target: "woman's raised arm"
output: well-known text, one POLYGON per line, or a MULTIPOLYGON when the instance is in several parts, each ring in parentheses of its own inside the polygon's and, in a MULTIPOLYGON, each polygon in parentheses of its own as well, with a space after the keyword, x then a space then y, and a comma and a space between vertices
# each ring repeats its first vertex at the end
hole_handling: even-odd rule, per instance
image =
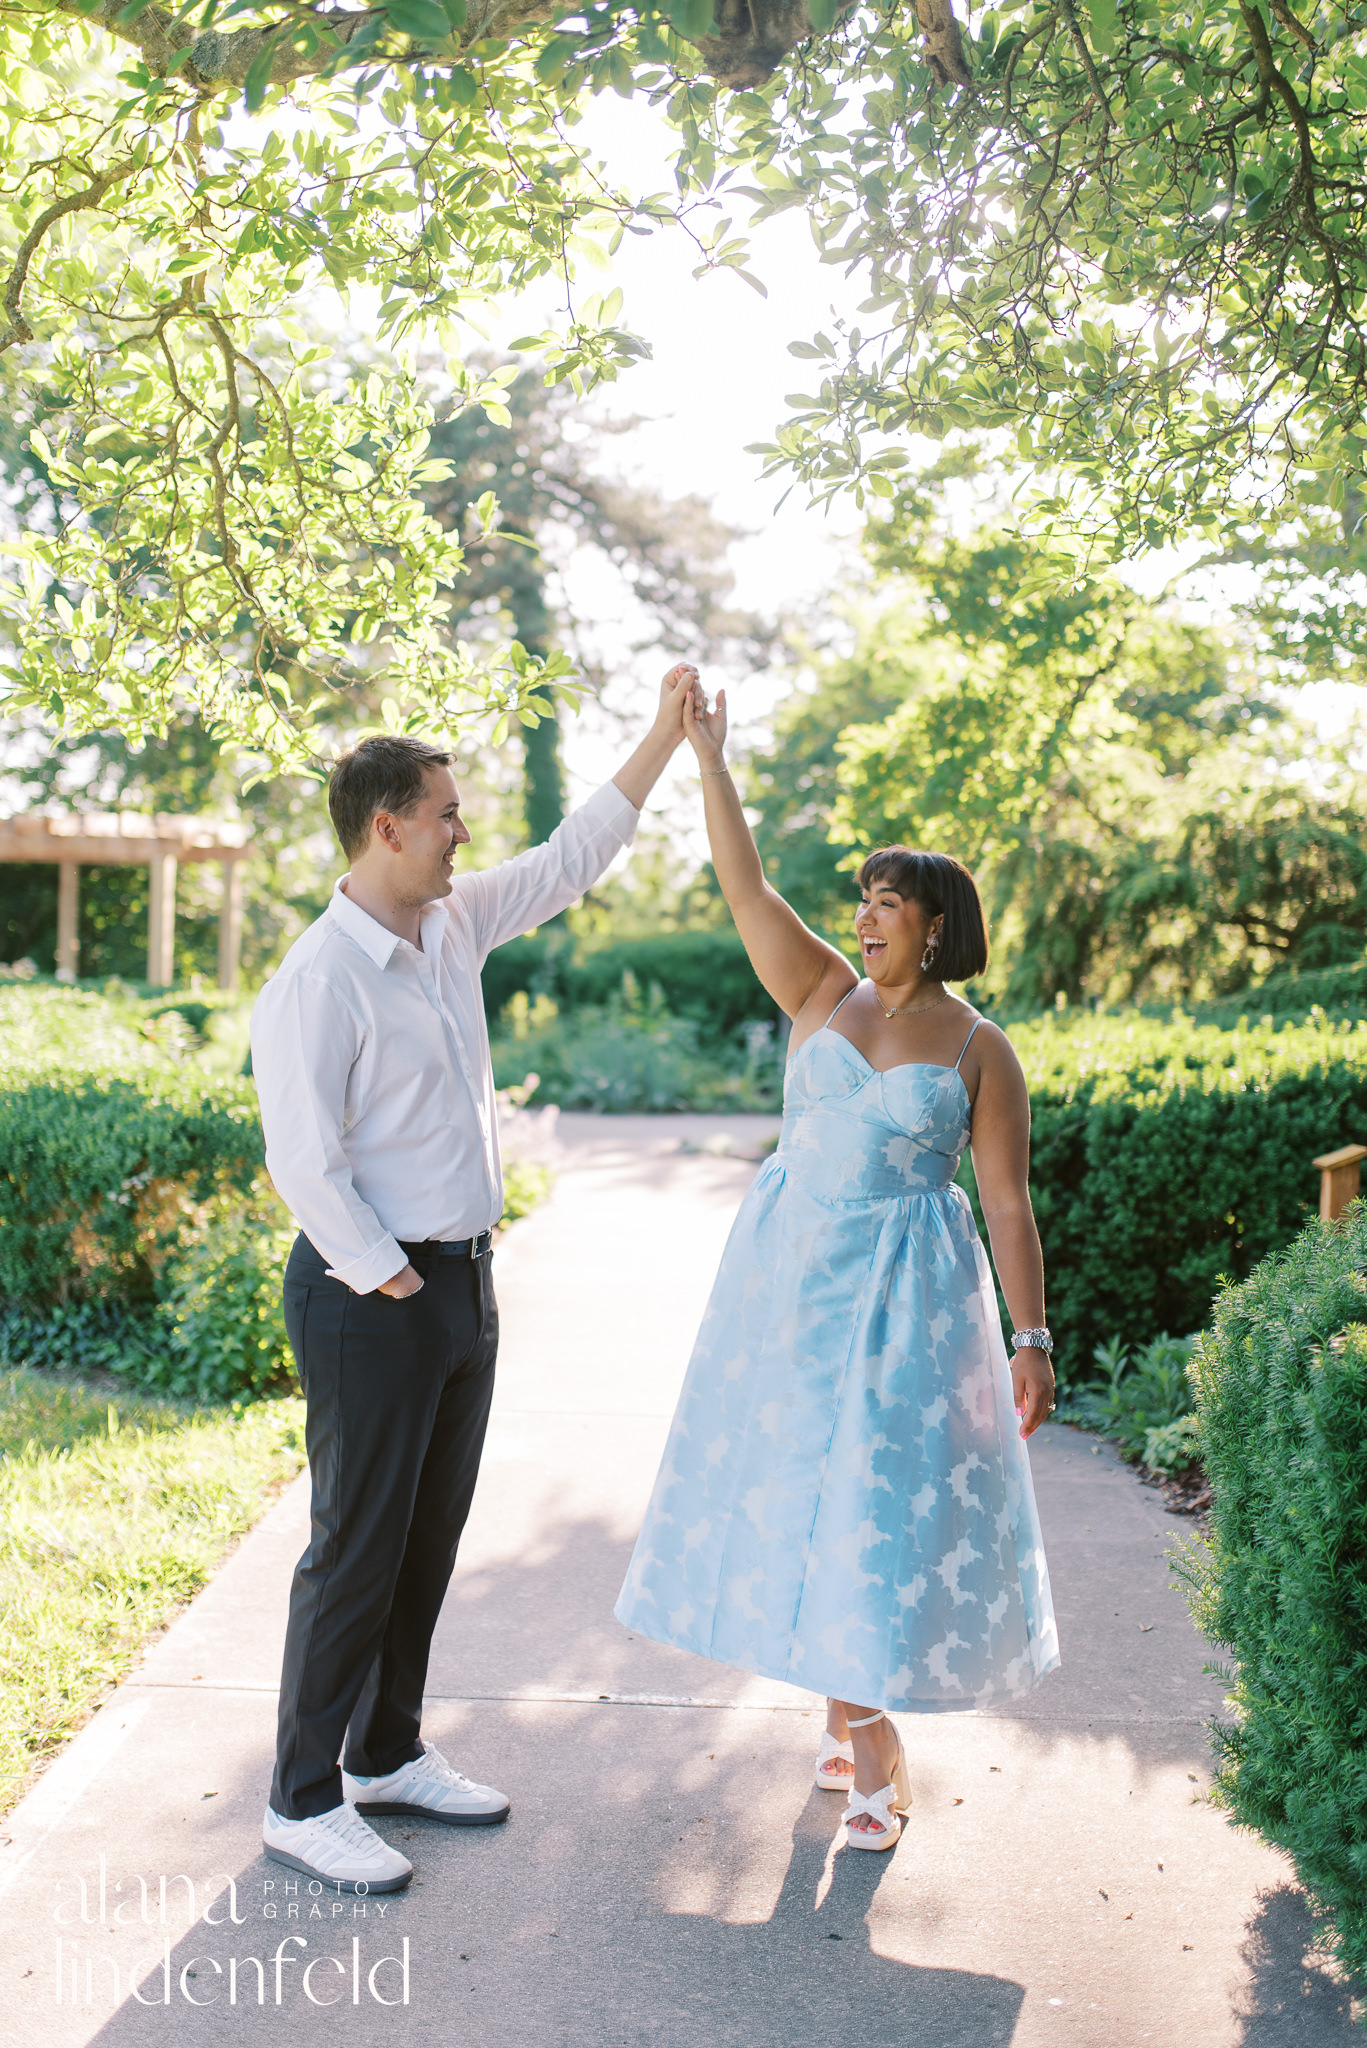
POLYGON ((700 684, 683 706, 684 730, 700 762, 706 821, 714 870, 756 975, 780 1008, 796 1023, 809 1005, 822 1022, 858 978, 844 957, 811 931, 765 878, 760 857, 723 755, 727 725, 725 691, 719 692, 714 710, 709 713, 700 684))

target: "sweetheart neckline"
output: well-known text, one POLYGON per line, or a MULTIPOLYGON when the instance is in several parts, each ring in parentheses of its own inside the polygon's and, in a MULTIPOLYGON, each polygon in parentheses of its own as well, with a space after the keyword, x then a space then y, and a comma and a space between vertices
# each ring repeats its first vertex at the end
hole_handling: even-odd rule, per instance
POLYGON ((953 1073, 969 1102, 967 1086, 958 1067, 944 1063, 924 1062, 901 1062, 888 1069, 877 1069, 851 1039, 828 1024, 817 1029, 798 1049, 798 1054, 807 1045, 824 1033, 835 1038, 849 1049, 865 1066, 871 1075, 885 1076, 908 1068, 953 1073))

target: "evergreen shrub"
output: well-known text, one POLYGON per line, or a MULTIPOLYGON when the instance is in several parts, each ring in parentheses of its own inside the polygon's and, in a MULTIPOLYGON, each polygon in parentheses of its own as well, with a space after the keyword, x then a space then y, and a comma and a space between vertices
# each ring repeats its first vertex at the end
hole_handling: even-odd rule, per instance
POLYGON ((97 1297, 137 1304, 156 1299, 158 1270, 188 1237, 226 1207, 240 1207, 252 1196, 263 1162, 263 1147, 254 1104, 241 1083, 209 1084, 203 1075, 172 1069, 130 1077, 73 1072, 67 1084, 51 1077, 5 1086, 0 1074, 0 1298, 45 1307, 97 1297))
MULTIPOLYGON (((1164 1332, 1187 1333, 1204 1327, 1221 1284, 1246 1278, 1260 1261, 1287 1244, 1315 1211, 1319 1192, 1313 1157, 1348 1142, 1367 1141, 1367 1021, 1331 1023, 1321 1012, 1303 1025, 1242 1024, 1228 1031, 1178 1015, 1171 1019, 1075 1014, 1010 1027, 1010 1037, 1023 1063, 1032 1103, 1031 1191, 1044 1251, 1048 1312, 1061 1378, 1087 1378, 1094 1349, 1116 1334, 1129 1346, 1145 1345, 1164 1332)), ((970 1163, 963 1179, 976 1202, 970 1163)))
MULTIPOLYGON (((188 1000, 142 999, 118 983, 108 993, 38 984, 0 989, 0 1361, 9 1365, 110 1371, 162 1393, 204 1401, 250 1400, 291 1389, 295 1377, 281 1309, 281 1277, 295 1231, 264 1174, 264 1149, 253 1085, 212 1065, 217 1047, 201 1045, 188 1000)), ((525 1213, 548 1193, 550 1173, 535 1161, 512 1158, 508 1164, 506 1221, 525 1213)))
POLYGON ((1195 1015, 1202 1021, 1232 1027, 1249 1015, 1270 1016, 1279 1021, 1308 1018, 1316 1009, 1344 1019, 1367 1016, 1367 956, 1316 969, 1283 971, 1272 975, 1252 989, 1195 1006, 1195 1015))
POLYGON ((1229 1698, 1237 1718, 1214 1729, 1218 1766, 1211 1794, 1237 1825, 1251 1827, 1290 1856, 1350 1973, 1367 1982, 1367 1203, 1358 1201, 1334 1227, 1316 1222, 1217 1303, 1212 1331, 1200 1339, 1194 1364, 1202 1447, 1214 1495, 1209 1542, 1188 1541, 1181 1566, 1196 1624, 1234 1660, 1229 1698))
POLYGON ((604 1007, 586 1006, 562 1014, 552 999, 544 994, 531 1001, 520 991, 511 998, 491 1045, 497 1087, 522 1087, 535 1076, 534 1100, 569 1108, 615 1113, 663 1113, 675 1111, 776 1111, 781 1105, 781 1063, 771 1024, 755 1020, 734 1034, 730 1043, 706 1032, 696 1020, 672 1014, 657 984, 644 994, 629 971, 604 1007))
POLYGON ((675 1017, 695 1022, 707 1033, 727 1038, 749 1022, 777 1023, 778 1011, 757 980, 739 937, 732 929, 712 932, 680 932, 586 948, 555 932, 536 932, 494 950, 483 969, 484 1000, 491 1026, 515 994, 549 997, 561 1012, 584 1008, 606 1009, 621 992, 624 976, 629 974, 641 989, 659 988, 665 1008, 675 1017))

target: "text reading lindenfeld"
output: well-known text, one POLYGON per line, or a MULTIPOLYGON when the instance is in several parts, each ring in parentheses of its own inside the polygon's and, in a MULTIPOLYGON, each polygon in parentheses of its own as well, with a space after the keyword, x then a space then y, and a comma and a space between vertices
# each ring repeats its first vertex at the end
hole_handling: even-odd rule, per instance
POLYGON ((109 1881, 105 1856, 100 1856, 97 1882, 78 1877, 79 1905, 59 1880, 54 1922, 67 1930, 56 1937, 54 1989, 57 2004, 117 2006, 127 1997, 145 2006, 170 2006, 178 1998, 195 2006, 282 2003, 291 1992, 320 2007, 345 2002, 397 2006, 410 2004, 410 1940, 404 1936, 399 1954, 367 1956, 357 1931, 339 1953, 315 1953, 330 1923, 384 1918, 391 1901, 367 1898, 363 1884, 353 1897, 314 1878, 264 1879, 258 1916, 265 1921, 317 1922, 308 1932, 286 1933, 272 1952, 219 1957, 207 1952, 172 1961, 172 1935, 163 1935, 158 1951, 138 1950, 130 1960, 120 1959, 98 1941, 98 1931, 167 1925, 185 1909, 186 1928, 244 1926, 249 1915, 239 1912, 237 1882, 228 1876, 203 1881, 203 1906, 189 1876, 129 1879, 139 1898, 123 1897, 125 1880, 109 1881), (96 1938, 75 1935, 78 1922, 97 1930, 96 1938))

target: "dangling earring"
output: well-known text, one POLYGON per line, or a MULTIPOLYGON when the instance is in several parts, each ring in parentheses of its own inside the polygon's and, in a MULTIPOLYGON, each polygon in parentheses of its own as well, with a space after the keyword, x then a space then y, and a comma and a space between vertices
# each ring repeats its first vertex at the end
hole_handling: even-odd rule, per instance
POLYGON ((935 955, 938 947, 938 939, 932 938, 928 942, 922 956, 920 965, 922 973, 928 973, 933 967, 935 955))

